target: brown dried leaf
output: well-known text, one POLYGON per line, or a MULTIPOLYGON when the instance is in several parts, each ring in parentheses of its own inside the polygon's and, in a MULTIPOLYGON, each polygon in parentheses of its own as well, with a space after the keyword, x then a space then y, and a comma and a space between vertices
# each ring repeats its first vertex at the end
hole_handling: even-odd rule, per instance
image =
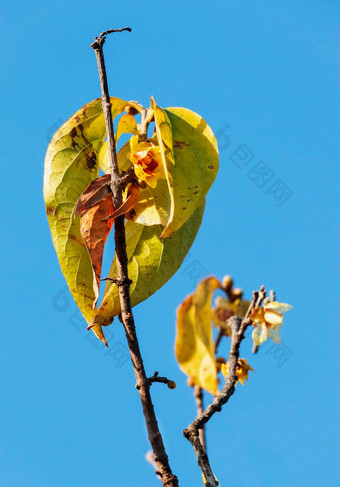
POLYGON ((80 230, 82 238, 87 248, 91 261, 93 272, 93 287, 95 298, 93 305, 94 307, 99 297, 99 290, 102 265, 102 261, 105 243, 113 224, 113 220, 105 221, 105 218, 114 210, 112 197, 110 193, 109 195, 85 211, 81 212, 80 223, 80 230))
POLYGON ((113 219, 112 220, 124 214, 124 215, 132 210, 136 204, 138 200, 140 190, 138 185, 132 183, 129 187, 128 190, 127 197, 124 203, 115 211, 110 215, 103 220, 106 221, 113 219))
POLYGON ((75 216, 91 208, 105 198, 111 193, 110 184, 111 176, 110 174, 106 174, 93 180, 86 188, 79 198, 76 207, 75 212, 75 216))

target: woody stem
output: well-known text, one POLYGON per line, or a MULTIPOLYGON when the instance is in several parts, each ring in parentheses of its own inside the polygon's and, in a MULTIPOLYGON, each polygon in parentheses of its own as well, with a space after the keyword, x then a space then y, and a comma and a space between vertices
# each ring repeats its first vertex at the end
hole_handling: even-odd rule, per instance
POLYGON ((221 392, 214 398, 212 403, 202 412, 194 420, 183 432, 184 435, 192 445, 197 458, 198 463, 206 480, 205 487, 218 487, 218 482, 214 475, 208 458, 199 437, 199 430, 206 425, 216 412, 220 412, 222 408, 229 400, 235 391, 235 384, 237 379, 236 374, 236 369, 239 356, 240 345, 244 337, 246 329, 252 324, 250 316, 256 306, 260 306, 266 296, 266 292, 263 285, 260 290, 253 293, 253 298, 246 315, 243 319, 235 319, 232 328, 232 333, 228 364, 228 373, 225 384, 221 392))
MULTIPOLYGON (((124 219, 124 215, 116 218, 114 232, 116 252, 117 280, 121 312, 121 320, 124 327, 136 379, 136 387, 139 393, 150 442, 152 447, 160 478, 164 487, 178 487, 178 480, 171 470, 156 417, 150 393, 150 382, 147 378, 136 332, 130 297, 130 286, 131 282, 128 275, 128 263, 124 219)), ((112 32, 108 31, 95 38, 91 47, 94 49, 97 61, 102 95, 102 103, 107 133, 111 171, 111 186, 115 209, 121 206, 123 197, 122 192, 123 187, 118 165, 108 85, 103 50, 105 35, 112 32)))

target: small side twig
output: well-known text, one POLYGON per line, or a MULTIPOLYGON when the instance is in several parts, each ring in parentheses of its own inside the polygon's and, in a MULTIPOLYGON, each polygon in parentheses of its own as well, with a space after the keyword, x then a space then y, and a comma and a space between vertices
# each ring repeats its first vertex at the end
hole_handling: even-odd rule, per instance
MULTIPOLYGON (((159 372, 157 371, 155 371, 153 376, 149 377, 148 380, 150 385, 152 385, 154 383, 162 383, 167 385, 169 389, 175 389, 176 387, 176 383, 172 380, 167 379, 169 378, 159 376, 159 372)), ((138 388, 138 385, 135 386, 138 388)))
POLYGON ((133 168, 131 167, 126 171, 121 174, 121 181, 122 189, 124 189, 129 183, 133 181, 137 181, 133 168))
POLYGON ((239 349, 245 333, 246 329, 252 324, 250 316, 255 307, 260 306, 267 295, 263 285, 260 290, 253 293, 253 298, 245 317, 241 320, 236 319, 231 321, 233 332, 231 339, 231 344, 228 363, 228 373, 225 384, 221 392, 216 396, 211 404, 199 415, 195 419, 183 432, 184 435, 192 445, 197 458, 198 462, 206 481, 206 487, 217 487, 218 483, 212 471, 210 463, 199 438, 199 431, 212 417, 217 412, 222 411, 222 406, 226 404, 235 391, 235 384, 237 379, 236 374, 236 369, 239 356, 239 349))

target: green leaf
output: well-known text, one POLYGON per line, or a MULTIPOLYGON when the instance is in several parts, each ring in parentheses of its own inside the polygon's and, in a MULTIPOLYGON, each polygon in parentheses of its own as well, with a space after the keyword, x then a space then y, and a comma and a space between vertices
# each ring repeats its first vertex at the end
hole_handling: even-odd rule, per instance
MULTIPOLYGON (((219 159, 217 141, 210 127, 201 116, 186 108, 167 108, 164 110, 172 127, 172 147, 174 163, 172 171, 172 186, 174 205, 171 217, 161 236, 163 238, 170 236, 187 221, 196 208, 200 206, 204 200, 207 193, 215 179, 219 165, 219 159)), ((163 139, 165 132, 161 130, 163 139)), ((167 145, 169 137, 166 133, 167 145)))
MULTIPOLYGON (((98 155, 105 138, 106 133, 104 117, 100 98, 89 103, 77 112, 56 132, 49 145, 45 159, 44 188, 44 195, 48 220, 54 244, 62 271, 72 294, 85 319, 90 323, 95 313, 92 304, 95 298, 92 285, 92 268, 88 252, 80 235, 79 218, 74 219, 74 211, 78 198, 91 181, 97 177, 99 172, 98 155)), ((111 98, 113 117, 122 112, 128 103, 118 98, 111 98)), ((96 327, 95 332, 100 335, 100 329, 96 327)))
POLYGON ((216 176, 219 164, 217 141, 211 129, 201 116, 186 108, 160 108, 152 98, 151 103, 154 113, 156 134, 163 158, 163 163, 168 185, 171 202, 171 207, 168 221, 162 233, 161 238, 167 238, 179 229, 202 203, 216 176))
MULTIPOLYGON (((170 239, 159 239, 162 229, 161 225, 146 226, 129 221, 125 225, 126 230, 129 278, 133 281, 130 289, 132 306, 136 305, 149 297, 165 284, 179 268, 194 240, 201 224, 204 208, 204 203, 170 239)), ((105 325, 121 312, 117 286, 108 280, 107 282, 102 303, 91 325, 105 325)), ((114 258, 108 277, 117 278, 116 262, 114 258)))

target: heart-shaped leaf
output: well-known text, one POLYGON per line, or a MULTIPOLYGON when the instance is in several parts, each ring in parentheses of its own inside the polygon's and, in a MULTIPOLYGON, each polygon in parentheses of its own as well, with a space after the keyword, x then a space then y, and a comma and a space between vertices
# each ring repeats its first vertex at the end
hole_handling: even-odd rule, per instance
MULTIPOLYGON (((85 319, 90 323, 95 313, 93 303, 96 297, 93 288, 93 276, 91 263, 89 255, 80 233, 80 218, 74 218, 75 209, 78 199, 90 182, 99 176, 98 154, 105 138, 106 133, 104 117, 100 98, 89 103, 77 112, 56 132, 49 145, 45 159, 44 188, 44 196, 47 214, 53 241, 62 271, 72 294, 85 319)), ((118 98, 111 98, 113 118, 122 111, 128 103, 118 98)), ((95 327, 94 331, 99 337, 104 338, 99 327, 95 327)))
MULTIPOLYGON (((150 185, 140 189, 134 186, 125 205, 116 211, 123 211, 131 221, 126 222, 129 275, 132 280, 131 299, 133 306, 145 300, 164 284, 180 266, 195 237, 201 222, 204 205, 204 197, 216 175, 218 160, 216 142, 212 132, 202 118, 189 110, 179 108, 161 109, 152 101, 155 116, 156 136, 144 145, 161 155, 165 170, 156 176, 150 173, 150 185)), ((93 188, 90 183, 99 177, 99 166, 105 171, 109 170, 105 123, 100 98, 86 105, 76 113, 57 131, 49 145, 45 160, 44 195, 50 229, 62 271, 75 300, 85 318, 99 338, 106 344, 101 326, 110 324, 120 310, 117 286, 108 280, 100 309, 93 308, 93 302, 97 299, 102 253, 108 229, 103 225, 99 232, 92 233, 94 220, 98 223, 98 211, 106 219, 108 208, 101 207, 106 196, 107 186, 93 188), (89 213, 81 236, 78 212, 83 216, 85 211, 89 213), (95 272, 95 284, 93 288, 92 264, 95 272), (100 246, 99 253, 97 246, 97 235, 100 246)), ((130 146, 127 142, 118 153, 119 168, 123 172, 131 167, 129 156, 134 158, 137 153, 131 153, 130 146)), ((138 128, 132 116, 124 114, 118 126, 118 135, 125 133, 135 133, 138 128)), ((111 98, 113 118, 134 103, 115 98, 111 98)), ((109 277, 113 280, 117 275, 114 260, 109 277)), ((153 171, 149 165, 146 170, 153 171)))

